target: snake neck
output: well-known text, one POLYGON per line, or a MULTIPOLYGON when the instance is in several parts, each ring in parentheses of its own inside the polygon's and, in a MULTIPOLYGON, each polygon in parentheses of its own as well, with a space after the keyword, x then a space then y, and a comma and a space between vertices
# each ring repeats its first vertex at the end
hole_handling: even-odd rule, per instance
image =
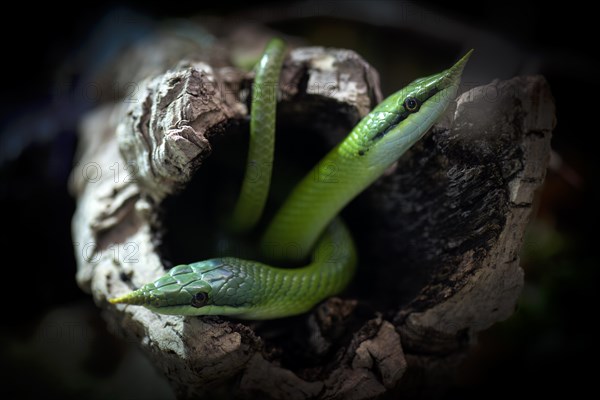
POLYGON ((307 174, 299 184, 295 187, 269 225, 261 241, 261 251, 267 259, 280 263, 293 262, 307 258, 324 229, 339 212, 357 195, 375 180, 380 173, 378 169, 370 167, 366 162, 356 156, 358 151, 353 143, 346 141, 336 147, 307 174))
POLYGON ((347 138, 326 155, 324 159, 315 166, 294 189, 270 223, 261 241, 261 250, 266 257, 276 262, 287 262, 305 259, 327 225, 345 206, 383 174, 401 155, 424 135, 447 107, 453 98, 451 94, 456 87, 451 86, 436 92, 438 97, 422 104, 418 113, 405 116, 386 111, 387 104, 399 100, 393 97, 380 105, 382 111, 374 111, 362 120, 353 130, 347 138), (394 126, 395 118, 405 118, 394 126), (386 122, 385 128, 380 127, 382 121, 386 122))
POLYGON ((340 293, 348 284, 352 278, 357 264, 357 258, 353 241, 348 230, 340 219, 335 219, 324 233, 322 238, 312 254, 312 260, 310 264, 301 268, 288 269, 278 268, 255 262, 247 262, 240 266, 245 275, 244 280, 247 293, 253 293, 252 298, 248 297, 248 301, 237 316, 241 318, 252 319, 268 319, 300 314, 308 311, 317 303, 333 295, 340 293))

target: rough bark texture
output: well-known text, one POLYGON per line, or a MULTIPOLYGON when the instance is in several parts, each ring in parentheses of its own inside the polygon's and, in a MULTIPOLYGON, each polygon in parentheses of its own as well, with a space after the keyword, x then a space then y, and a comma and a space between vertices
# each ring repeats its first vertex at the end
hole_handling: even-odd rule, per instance
MULTIPOLYGON (((249 76, 226 66, 212 67, 197 60, 177 62, 170 70, 142 80, 135 101, 110 104, 86 117, 81 126, 79 162, 73 172, 72 189, 79 203, 73 221, 79 267, 76 279, 83 290, 90 292, 110 324, 127 339, 136 341, 183 399, 215 392, 245 398, 300 399, 366 399, 393 392, 422 393, 423 389, 439 385, 460 361, 480 331, 511 315, 524 281, 518 255, 535 192, 544 178, 554 120, 554 104, 547 84, 542 77, 520 77, 475 88, 462 94, 431 132, 346 211, 360 247, 361 260, 359 277, 344 297, 327 300, 308 315, 277 321, 247 323, 217 318, 190 318, 157 315, 139 306, 109 306, 106 299, 140 286, 164 273, 160 239, 162 202, 185 187, 210 153, 214 134, 227 134, 229 127, 244 124, 249 76)), ((316 48, 293 49, 284 65, 279 118, 321 132, 331 144, 381 99, 377 73, 353 51, 316 48)), ((312 138, 298 135, 289 140, 301 142, 312 138)))

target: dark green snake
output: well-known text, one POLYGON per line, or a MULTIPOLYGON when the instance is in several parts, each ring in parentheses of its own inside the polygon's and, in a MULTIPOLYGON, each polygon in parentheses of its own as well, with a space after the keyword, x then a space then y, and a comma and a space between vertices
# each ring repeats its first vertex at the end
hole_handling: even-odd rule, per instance
MULTIPOLYGON (((279 268, 258 262, 229 257, 212 259, 173 268, 161 278, 121 297, 110 299, 111 303, 142 305, 157 313, 183 315, 225 315, 248 319, 271 319, 304 313, 321 301, 342 291, 352 279, 357 263, 355 247, 351 236, 341 219, 336 217, 343 207, 372 183, 411 146, 421 138, 444 112, 456 94, 463 69, 470 55, 471 50, 451 68, 435 75, 418 79, 387 98, 359 122, 345 139, 329 152, 295 187, 269 225, 261 241, 261 252, 266 259, 278 263, 303 260, 310 254, 311 262, 302 268, 279 268), (318 179, 324 175, 330 179, 318 179)), ((276 87, 285 49, 282 41, 274 38, 268 45, 256 69, 251 115, 251 140, 246 171, 255 165, 270 166, 273 158, 276 97, 256 94, 261 85, 276 87)), ((271 174, 270 168, 257 182, 250 180, 247 172, 229 229, 238 232, 246 232, 253 228, 260 218, 267 197, 271 174)))

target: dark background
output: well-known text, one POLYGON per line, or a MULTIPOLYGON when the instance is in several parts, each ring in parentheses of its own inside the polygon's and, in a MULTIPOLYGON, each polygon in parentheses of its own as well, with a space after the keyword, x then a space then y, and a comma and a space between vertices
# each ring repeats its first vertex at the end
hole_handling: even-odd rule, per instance
POLYGON ((81 68, 90 68, 98 54, 81 55, 100 20, 116 9, 128 9, 152 19, 208 14, 270 21, 270 28, 305 38, 310 44, 354 48, 381 72, 384 95, 408 81, 399 71, 433 71, 451 61, 468 47, 476 47, 468 77, 472 82, 486 83, 494 77, 505 78, 519 74, 541 73, 548 79, 556 100, 558 121, 552 143, 555 154, 545 185, 539 196, 539 205, 525 241, 522 258, 527 283, 515 315, 480 335, 479 344, 457 373, 457 382, 445 396, 449 398, 503 397, 516 394, 542 395, 564 390, 571 394, 583 393, 593 385, 593 368, 585 367, 584 360, 594 364, 597 355, 594 300, 597 296, 598 262, 596 241, 598 196, 594 115, 599 87, 598 64, 591 59, 598 47, 592 42, 596 25, 594 13, 567 3, 555 8, 518 1, 504 1, 475 7, 451 3, 424 2, 419 9, 405 3, 369 1, 299 3, 284 8, 264 1, 260 7, 242 9, 224 0, 208 6, 193 1, 185 5, 126 2, 89 2, 75 10, 54 4, 54 13, 41 12, 28 4, 16 5, 22 9, 3 17, 14 20, 15 27, 2 24, 3 60, 2 105, 0 112, 0 154, 5 158, 0 165, 0 208, 2 215, 3 314, 0 332, 4 390, 20 398, 57 395, 66 398, 169 398, 170 392, 134 347, 117 339, 108 332, 90 296, 77 289, 74 278, 76 268, 69 224, 76 205, 66 189, 76 143, 74 120, 87 104, 58 107, 43 120, 38 113, 56 102, 59 77, 76 76, 81 68), (425 27, 420 31, 413 29, 415 21, 425 27))

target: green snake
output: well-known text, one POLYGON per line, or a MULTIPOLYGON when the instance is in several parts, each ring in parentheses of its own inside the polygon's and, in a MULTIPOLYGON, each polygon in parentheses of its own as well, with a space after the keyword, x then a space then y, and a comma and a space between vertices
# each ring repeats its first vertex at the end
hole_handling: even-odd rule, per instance
MULTIPOLYGON (((304 313, 323 300, 344 290, 351 280, 357 265, 356 249, 350 233, 338 215, 344 206, 383 174, 404 152, 421 138, 444 112, 456 94, 464 66, 471 53, 472 49, 452 67, 440 73, 416 80, 384 100, 357 124, 346 138, 328 153, 295 187, 271 221, 261 239, 260 248, 264 259, 281 265, 310 258, 308 265, 298 268, 278 268, 261 262, 229 257, 217 258, 174 267, 160 278, 120 297, 109 299, 114 304, 140 305, 158 313, 176 315, 221 315, 254 320, 280 318, 304 313)), ((257 65, 251 107, 250 142, 246 173, 229 228, 236 232, 249 232, 260 219, 268 193, 272 170, 261 173, 258 183, 255 175, 251 178, 247 170, 258 163, 263 167, 272 165, 274 142, 276 98, 258 91, 260 86, 273 88, 277 86, 282 63, 286 49, 282 40, 272 39, 257 65)))

